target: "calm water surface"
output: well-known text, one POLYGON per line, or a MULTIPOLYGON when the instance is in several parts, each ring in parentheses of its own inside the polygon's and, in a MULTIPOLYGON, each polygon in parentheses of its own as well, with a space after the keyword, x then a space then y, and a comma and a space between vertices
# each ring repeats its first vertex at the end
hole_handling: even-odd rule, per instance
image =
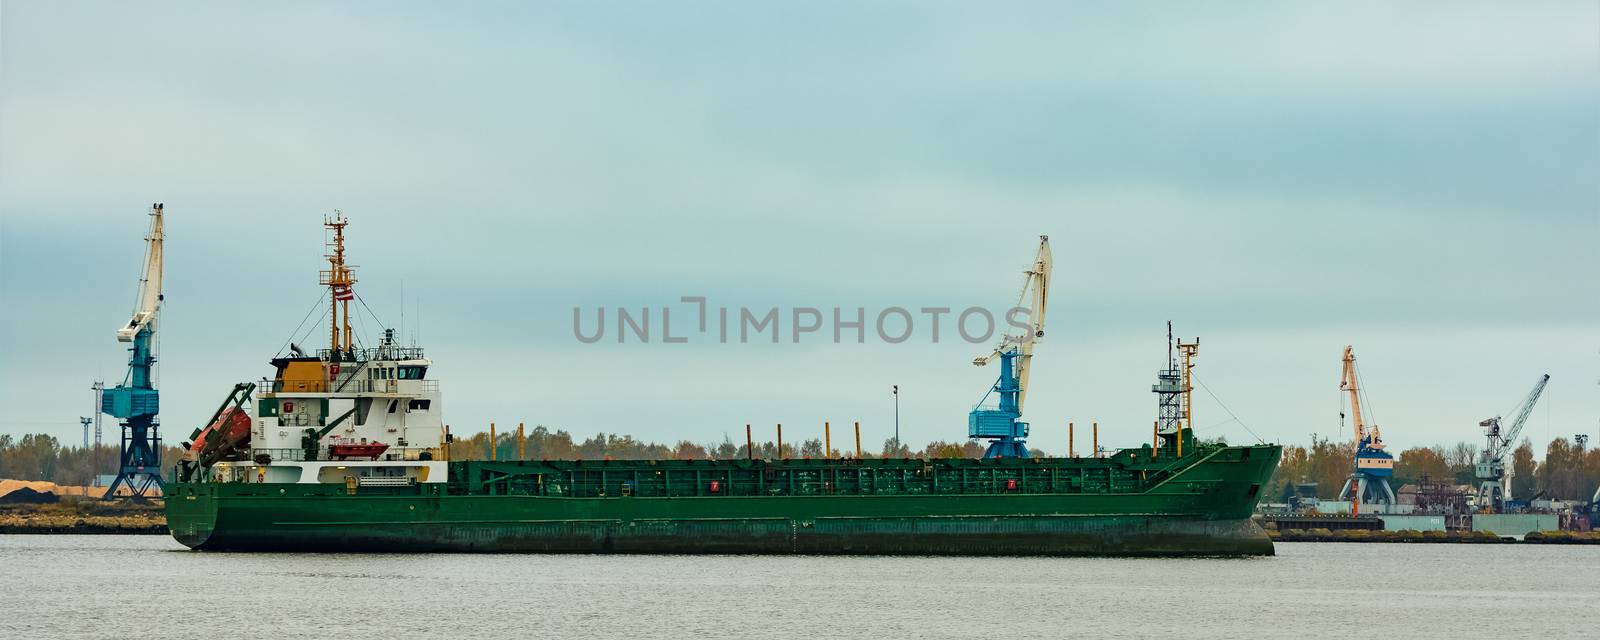
POLYGON ((416 637, 669 638, 1056 638, 1060 637, 1313 638, 1600 638, 1600 547, 1284 543, 1275 558, 1223 560, 760 557, 734 556, 340 555, 195 553, 162 536, 76 536, 0 535, 0 638, 393 638, 416 637))

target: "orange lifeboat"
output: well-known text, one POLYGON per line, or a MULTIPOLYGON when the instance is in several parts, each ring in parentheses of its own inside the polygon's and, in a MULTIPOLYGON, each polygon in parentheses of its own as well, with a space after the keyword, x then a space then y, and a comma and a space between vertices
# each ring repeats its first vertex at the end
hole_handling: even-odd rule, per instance
POLYGON ((202 430, 190 446, 190 450, 198 455, 215 454, 225 454, 244 447, 249 443, 252 420, 245 411, 237 407, 229 407, 221 412, 213 422, 202 430))
POLYGON ((366 443, 356 444, 347 443, 343 444, 329 444, 329 456, 336 460, 353 459, 366 459, 375 460, 388 448, 389 444, 379 443, 366 443))

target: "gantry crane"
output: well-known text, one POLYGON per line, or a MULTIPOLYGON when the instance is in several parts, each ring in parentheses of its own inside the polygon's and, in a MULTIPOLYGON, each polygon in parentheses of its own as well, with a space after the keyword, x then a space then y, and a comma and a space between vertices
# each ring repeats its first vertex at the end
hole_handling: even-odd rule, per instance
POLYGON ((1342 392, 1348 393, 1351 417, 1353 421, 1355 449, 1353 472, 1339 492, 1341 499, 1348 495, 1352 502, 1353 512, 1359 514, 1361 505, 1365 502, 1392 505, 1398 502, 1388 479, 1393 476, 1394 458, 1385 449, 1380 430, 1376 424, 1367 424, 1363 417, 1361 392, 1358 384, 1359 378, 1352 346, 1348 345, 1344 349, 1342 374, 1340 388, 1342 392))
POLYGON ((1503 511, 1505 500, 1510 499, 1510 483, 1512 474, 1507 472, 1504 457, 1514 447, 1523 427, 1540 397, 1550 377, 1546 374, 1541 377, 1520 407, 1509 428, 1502 430, 1500 415, 1481 421, 1478 425, 1485 428, 1486 444, 1475 467, 1475 474, 1480 484, 1477 499, 1477 507, 1484 512, 1495 513, 1503 511))
MULTIPOLYGON (((989 393, 999 393, 998 407, 990 408, 982 407, 988 393, 969 414, 969 438, 991 440, 984 457, 1027 457, 1029 453, 1025 445, 1029 425, 1021 420, 1029 379, 1029 371, 1035 343, 1043 338, 1047 298, 1052 262, 1047 236, 1042 235, 1034 261, 1024 273, 1025 277, 1016 308, 1028 310, 1028 332, 1021 336, 1006 334, 992 354, 973 359, 976 366, 984 366, 998 358, 1001 364, 998 380, 991 388, 989 393)), ((1011 319, 1012 313, 1008 311, 1007 318, 1011 319)))
POLYGON ((124 382, 111 389, 104 390, 101 399, 101 411, 121 420, 122 440, 118 474, 103 495, 107 499, 114 498, 119 487, 126 485, 134 497, 143 497, 153 488, 159 489, 162 485, 160 462, 161 441, 158 430, 159 394, 155 386, 156 341, 157 319, 162 300, 163 250, 164 237, 163 204, 157 203, 151 207, 149 230, 146 236, 146 258, 132 317, 116 334, 119 342, 130 343, 131 356, 124 382))

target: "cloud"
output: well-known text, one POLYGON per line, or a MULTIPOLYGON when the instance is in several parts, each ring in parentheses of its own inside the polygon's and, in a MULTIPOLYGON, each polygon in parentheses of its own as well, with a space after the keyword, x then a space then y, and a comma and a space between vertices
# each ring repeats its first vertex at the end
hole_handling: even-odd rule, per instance
POLYGON ((1009 305, 1038 233, 1050 234, 1057 258, 1051 334, 1029 408, 1041 430, 1072 418, 1141 425, 1151 414, 1145 385, 1160 359, 1162 322, 1205 336, 1207 381, 1247 423, 1286 437, 1338 428, 1305 412, 1333 401, 1322 372, 1345 343, 1356 343, 1372 377, 1399 368, 1376 401, 1395 412, 1397 444, 1466 439, 1457 425, 1478 411, 1460 397, 1519 396, 1526 376, 1552 370, 1553 424, 1581 427, 1594 394, 1594 332, 1600 117, 1598 10, 1590 4, 1224 7, 1151 4, 871 5, 636 7, 482 4, 467 8, 316 3, 111 7, 5 2, 0 13, 0 297, 13 312, 0 317, 0 432, 61 419, 68 436, 88 378, 119 373, 124 356, 106 328, 123 320, 137 272, 145 202, 168 203, 170 247, 163 361, 168 426, 185 429, 214 407, 217 379, 252 379, 309 305, 320 255, 319 217, 338 207, 351 215, 360 291, 386 326, 406 319, 439 361, 453 421, 472 426, 494 418, 707 440, 746 422, 884 421, 886 384, 904 384, 915 437, 960 438, 962 417, 993 376, 967 367, 972 345, 764 349, 580 347, 569 337, 572 306, 657 306, 696 293, 727 305, 1009 305))

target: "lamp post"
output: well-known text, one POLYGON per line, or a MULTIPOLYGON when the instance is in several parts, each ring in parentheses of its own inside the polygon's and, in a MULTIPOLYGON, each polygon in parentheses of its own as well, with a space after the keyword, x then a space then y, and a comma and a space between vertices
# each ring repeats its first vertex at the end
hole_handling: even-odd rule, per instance
POLYGON ((894 407, 894 422, 895 444, 897 449, 896 454, 902 446, 900 436, 898 402, 898 385, 893 385, 894 407))

